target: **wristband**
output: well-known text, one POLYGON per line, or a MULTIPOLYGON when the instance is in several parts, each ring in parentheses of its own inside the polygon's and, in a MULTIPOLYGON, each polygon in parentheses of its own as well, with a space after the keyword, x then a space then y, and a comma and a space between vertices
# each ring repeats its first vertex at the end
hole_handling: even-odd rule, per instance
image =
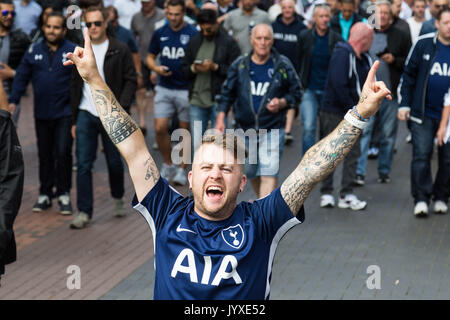
POLYGON ((367 118, 363 118, 359 113, 356 108, 356 106, 353 106, 352 110, 354 111, 356 116, 358 117, 360 121, 368 122, 370 120, 367 118))
POLYGON ((362 130, 368 125, 368 122, 366 121, 362 121, 356 118, 351 112, 353 110, 348 110, 348 111, 345 116, 344 119, 348 122, 353 126, 358 128, 362 130))

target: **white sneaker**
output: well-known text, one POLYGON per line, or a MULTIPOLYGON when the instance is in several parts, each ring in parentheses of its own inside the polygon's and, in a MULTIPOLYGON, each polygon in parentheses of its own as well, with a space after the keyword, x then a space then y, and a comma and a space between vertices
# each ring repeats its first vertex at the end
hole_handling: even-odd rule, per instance
POLYGON ((420 201, 416 203, 414 209, 414 215, 417 216, 426 216, 428 213, 428 206, 426 202, 424 201, 420 201))
POLYGON ((446 203, 440 200, 438 200, 434 202, 433 211, 436 213, 446 213, 448 211, 448 207, 446 203))
POLYGON ((359 200, 356 195, 352 194, 347 194, 344 198, 340 197, 338 204, 339 209, 340 208, 347 209, 349 208, 355 211, 361 210, 365 209, 367 205, 366 201, 359 200))
POLYGON ((177 168, 176 169, 175 176, 173 177, 173 181, 174 183, 179 185, 183 185, 187 184, 188 180, 187 179, 186 174, 183 168, 179 167, 177 168))
POLYGON ((335 205, 335 200, 333 196, 329 194, 323 194, 322 196, 321 194, 320 207, 325 208, 333 208, 335 205))
POLYGON ((161 177, 169 181, 172 179, 175 174, 176 170, 176 167, 173 165, 170 166, 164 163, 163 162, 160 172, 161 177))

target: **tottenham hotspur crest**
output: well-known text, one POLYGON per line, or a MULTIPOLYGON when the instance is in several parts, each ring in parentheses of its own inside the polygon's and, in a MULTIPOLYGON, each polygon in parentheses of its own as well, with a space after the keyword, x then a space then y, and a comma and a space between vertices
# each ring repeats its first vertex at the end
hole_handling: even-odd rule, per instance
POLYGON ((189 42, 190 38, 191 37, 187 34, 181 34, 180 37, 180 42, 184 45, 185 45, 189 42))
POLYGON ((222 230, 221 234, 223 239, 227 244, 233 248, 238 249, 239 249, 244 241, 244 233, 243 229, 239 223, 238 225, 232 226, 222 230))

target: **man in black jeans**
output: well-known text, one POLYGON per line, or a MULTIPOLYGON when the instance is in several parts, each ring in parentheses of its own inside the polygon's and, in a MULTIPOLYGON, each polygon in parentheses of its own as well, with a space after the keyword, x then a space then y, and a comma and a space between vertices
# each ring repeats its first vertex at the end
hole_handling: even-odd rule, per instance
POLYGON ((75 44, 64 39, 67 30, 64 16, 60 13, 54 12, 49 15, 44 26, 44 34, 45 40, 34 44, 26 53, 16 72, 11 94, 9 98, 10 110, 13 110, 25 91, 30 80, 32 80, 34 97, 34 111, 39 161, 39 168, 40 190, 38 199, 32 210, 38 213, 52 207, 53 186, 56 182, 56 193, 61 214, 68 215, 72 214, 72 208, 69 195, 71 186, 72 147, 71 126, 70 91, 71 68, 67 68, 62 65, 66 54, 75 49, 75 44))
POLYGON ((0 278, 5 272, 5 265, 16 261, 16 246, 13 228, 13 224, 19 210, 22 197, 24 181, 24 166, 21 148, 14 125, 9 112, 6 95, 1 80, 0 83, 0 184, 1 188, 0 193, 0 278))
MULTIPOLYGON (((348 109, 357 104, 362 89, 363 81, 366 78, 371 66, 371 60, 367 53, 372 44, 373 34, 373 30, 362 22, 358 22, 351 28, 348 42, 339 42, 335 47, 330 62, 327 79, 324 92, 324 96, 319 115, 320 123, 320 135, 321 139, 331 133, 348 110, 348 109)), ((356 175, 356 168, 357 160, 360 154, 360 145, 358 140, 344 160, 339 202, 338 203, 338 208, 349 208, 353 210, 361 210, 365 208, 367 203, 358 199, 353 193, 353 181, 356 175)), ((321 195, 320 207, 335 207, 335 201, 332 194, 333 188, 333 172, 328 177, 323 180, 321 190, 321 195)), ((369 120, 360 118, 361 122, 369 120)))

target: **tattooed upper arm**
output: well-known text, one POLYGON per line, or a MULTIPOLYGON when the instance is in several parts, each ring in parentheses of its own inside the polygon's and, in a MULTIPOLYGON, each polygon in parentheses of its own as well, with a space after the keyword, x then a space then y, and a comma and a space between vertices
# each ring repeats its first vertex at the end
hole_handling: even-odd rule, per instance
POLYGON ((344 119, 333 132, 313 146, 306 154, 298 166, 283 183, 281 187, 281 194, 293 213, 297 214, 308 196, 316 184, 321 181, 337 167, 351 149, 359 137, 361 130, 353 126, 344 119))

